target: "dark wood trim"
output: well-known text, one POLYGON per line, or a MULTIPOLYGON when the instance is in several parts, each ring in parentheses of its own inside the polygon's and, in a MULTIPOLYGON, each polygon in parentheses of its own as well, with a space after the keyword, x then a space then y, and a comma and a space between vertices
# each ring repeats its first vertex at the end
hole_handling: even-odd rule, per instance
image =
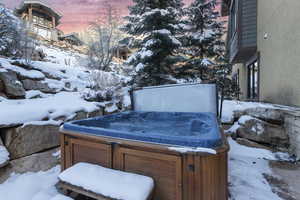
POLYGON ((84 195, 88 197, 93 198, 97 200, 113 200, 110 198, 108 198, 90 191, 84 189, 84 188, 69 184, 65 182, 61 181, 56 184, 56 187, 61 189, 68 190, 75 192, 75 193, 84 195))
POLYGON ((248 60, 245 64, 247 71, 247 97, 249 100, 258 101, 259 101, 260 97, 260 71, 261 73, 260 66, 260 53, 258 52, 248 60), (257 69, 258 67, 257 76, 257 97, 255 98, 251 97, 251 92, 252 94, 256 92, 254 87, 250 85, 250 79, 251 77, 252 79, 252 84, 255 84, 255 77, 253 73, 252 76, 252 78, 249 70, 249 69, 251 65, 254 65, 255 61, 257 64, 257 69), (249 91, 252 89, 254 91, 249 91))

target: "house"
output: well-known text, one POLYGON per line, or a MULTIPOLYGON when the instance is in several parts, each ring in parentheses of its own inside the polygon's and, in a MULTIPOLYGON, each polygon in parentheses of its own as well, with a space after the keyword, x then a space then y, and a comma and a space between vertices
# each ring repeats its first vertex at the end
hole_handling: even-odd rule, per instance
POLYGON ((59 31, 56 27, 60 24, 60 19, 62 18, 62 14, 61 14, 53 8, 46 3, 45 1, 37 0, 23 0, 22 2, 16 10, 16 14, 20 16, 20 18, 29 23, 33 32, 44 38, 48 40, 54 41, 58 41, 59 31))
POLYGON ((222 5, 222 16, 229 16, 227 47, 230 59, 230 62, 234 64, 233 71, 233 77, 239 85, 242 93, 241 100, 249 100, 269 102, 279 104, 295 106, 300 106, 300 32, 300 15, 299 11, 300 5, 300 0, 274 0, 270 1, 264 0, 223 0, 222 5))
POLYGON ((78 34, 76 33, 69 33, 71 34, 67 34, 59 36, 59 40, 68 42, 68 43, 76 46, 80 46, 84 44, 79 38, 78 34))

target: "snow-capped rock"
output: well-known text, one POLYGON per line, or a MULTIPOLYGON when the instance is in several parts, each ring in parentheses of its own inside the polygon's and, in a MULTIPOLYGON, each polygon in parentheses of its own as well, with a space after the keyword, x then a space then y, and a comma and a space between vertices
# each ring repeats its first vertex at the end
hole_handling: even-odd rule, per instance
POLYGON ((25 91, 22 84, 17 77, 16 73, 11 71, 6 71, 8 72, 1 72, 0 75, 0 79, 3 82, 5 90, 5 94, 9 97, 18 99, 23 98, 25 98, 25 91))
POLYGON ((284 129, 283 127, 263 121, 259 119, 249 116, 246 115, 241 117, 238 122, 240 126, 237 130, 236 133, 237 137, 245 138, 251 141, 269 145, 270 146, 274 146, 278 148, 282 147, 283 148, 287 148, 289 145, 289 139, 288 135, 284 129))

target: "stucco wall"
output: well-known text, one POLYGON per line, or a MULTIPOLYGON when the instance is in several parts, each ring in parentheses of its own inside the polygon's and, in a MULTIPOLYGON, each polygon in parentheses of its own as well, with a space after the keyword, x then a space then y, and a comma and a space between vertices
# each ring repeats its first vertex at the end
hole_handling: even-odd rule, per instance
POLYGON ((258 50, 260 53, 260 100, 275 103, 286 105, 293 105, 300 106, 300 15, 299 11, 300 5, 300 0, 274 0, 270 1, 264 0, 258 0, 258 50))

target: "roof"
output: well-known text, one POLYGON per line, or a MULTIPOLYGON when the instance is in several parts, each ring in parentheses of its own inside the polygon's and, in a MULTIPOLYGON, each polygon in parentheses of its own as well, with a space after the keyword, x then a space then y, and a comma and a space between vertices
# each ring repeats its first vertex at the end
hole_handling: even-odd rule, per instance
POLYGON ((228 16, 229 14, 230 7, 231 3, 231 0, 222 0, 221 12, 222 16, 228 16))
POLYGON ((17 13, 19 14, 23 12, 27 9, 30 4, 35 5, 41 6, 42 7, 49 12, 54 15, 57 21, 57 22, 61 19, 63 15, 58 11, 50 6, 50 5, 45 2, 45 0, 23 0, 22 2, 16 10, 17 13))
POLYGON ((72 40, 74 42, 78 43, 80 45, 84 44, 83 43, 79 38, 77 33, 68 33, 70 34, 65 34, 65 35, 58 37, 63 40, 65 39, 72 40))

